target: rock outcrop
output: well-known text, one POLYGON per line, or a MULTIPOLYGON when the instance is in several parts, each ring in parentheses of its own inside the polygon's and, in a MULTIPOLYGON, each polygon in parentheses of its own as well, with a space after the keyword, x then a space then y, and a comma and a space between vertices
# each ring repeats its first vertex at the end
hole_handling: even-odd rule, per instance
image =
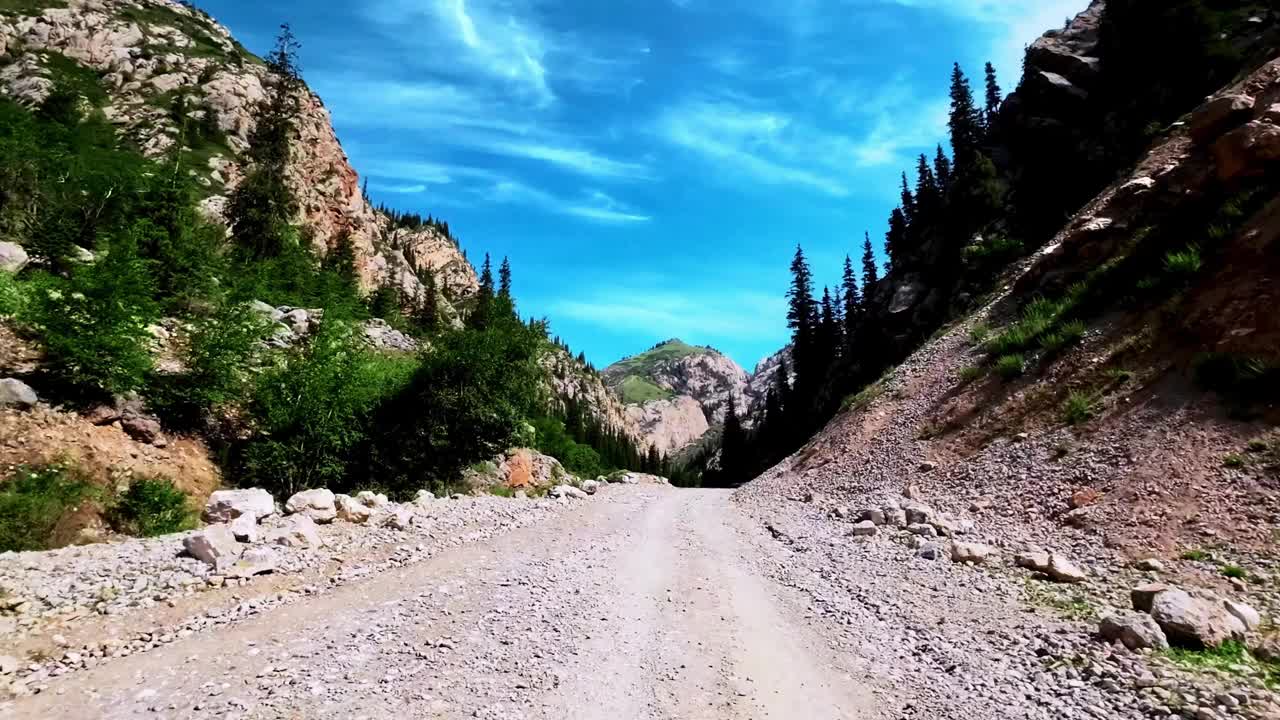
MULTIPOLYGON (((58 71, 50 66, 48 53, 57 53, 99 75, 105 98, 101 108, 108 118, 147 155, 157 158, 170 150, 179 135, 166 105, 181 95, 192 118, 216 127, 226 139, 213 144, 207 164, 192 171, 209 194, 202 205, 209 217, 220 218, 227 192, 242 178, 241 157, 254 126, 253 111, 272 79, 262 64, 234 41, 228 30, 201 11, 173 0, 74 0, 66 6, 0 16, 0 91, 30 105, 42 101, 53 88, 58 71)), ((454 241, 432 226, 419 229, 395 228, 389 218, 375 210, 363 195, 361 185, 333 129, 330 115, 319 96, 304 88, 289 172, 290 183, 299 198, 299 220, 311 230, 315 249, 323 255, 346 233, 354 245, 359 279, 366 290, 391 283, 413 298, 423 291, 418 275, 433 273, 446 299, 455 302, 478 291, 477 275, 454 241)))
POLYGON ((654 446, 662 455, 670 455, 688 446, 703 437, 711 427, 702 405, 694 398, 682 395, 667 399, 653 400, 640 405, 629 405, 626 409, 627 417, 644 439, 646 446, 654 446))

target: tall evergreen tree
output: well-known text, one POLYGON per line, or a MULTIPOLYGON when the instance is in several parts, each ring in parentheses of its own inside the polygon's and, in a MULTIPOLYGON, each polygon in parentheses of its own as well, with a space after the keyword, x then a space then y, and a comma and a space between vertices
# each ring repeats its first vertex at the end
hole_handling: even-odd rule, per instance
POLYGON ((908 225, 914 221, 916 212, 916 204, 915 197, 910 188, 907 176, 903 171, 901 178, 901 208, 908 225))
MULTIPOLYGON (((909 239, 909 229, 901 208, 895 208, 891 213, 886 234, 885 246, 890 268, 898 268, 902 266, 907 255, 911 249, 909 239)), ((846 267, 847 274, 852 268, 846 267)))
POLYGON ((726 484, 738 484, 750 479, 743 476, 747 467, 747 439, 736 408, 736 398, 732 392, 729 395, 722 432, 721 455, 721 472, 726 484))
POLYGON ((292 221, 298 209, 297 197, 288 185, 286 172, 291 152, 291 139, 300 110, 301 77, 296 57, 300 47, 288 24, 281 26, 275 47, 265 60, 270 76, 265 100, 255 108, 255 126, 245 155, 248 167, 247 174, 229 197, 227 212, 228 224, 238 245, 256 258, 278 257, 289 241, 292 221))
POLYGON ((920 224, 927 228, 940 219, 941 203, 941 195, 935 175, 925 154, 921 154, 918 159, 917 172, 918 176, 916 192, 917 212, 916 222, 910 225, 920 224))
POLYGON ((825 359, 828 363, 839 354, 840 336, 840 331, 835 310, 835 304, 829 288, 824 286, 822 299, 820 305, 819 338, 816 357, 825 359))
POLYGON ((1003 97, 1002 90, 999 86, 995 67, 991 62, 987 62, 985 66, 986 77, 985 82, 985 123, 989 131, 993 126, 1003 97))
POLYGON ((982 138, 982 122, 980 113, 976 106, 971 85, 957 62, 953 70, 950 95, 951 103, 949 126, 956 165, 958 169, 966 167, 972 162, 972 156, 978 151, 982 138))
POLYGON ((937 145, 934 163, 934 173, 937 185, 944 196, 951 183, 952 177, 952 172, 951 161, 940 144, 937 145))
POLYGON ((415 322, 422 331, 428 333, 433 333, 439 329, 440 323, 440 317, 438 297, 438 288, 434 274, 429 269, 425 275, 415 314, 415 322))
POLYGON ((796 252, 791 265, 792 283, 787 295, 789 302, 789 308, 787 316, 788 326, 793 332, 793 354, 797 374, 806 385, 814 375, 813 358, 813 347, 817 322, 817 307, 813 295, 812 274, 801 247, 797 246, 796 252))
POLYGON ((476 297, 474 308, 469 318, 469 324, 475 329, 484 329, 489 326, 494 314, 495 296, 495 290, 490 255, 486 253, 479 280, 479 290, 476 297))
POLYGON ((512 296, 511 286, 512 280, 512 272, 508 257, 504 257, 499 270, 499 285, 498 296, 506 300, 511 300, 512 296))
POLYGON ((879 280, 878 267, 875 259, 873 247, 868 234, 864 236, 864 250, 862 259, 863 271, 863 307, 868 307, 873 299, 874 289, 879 280))
POLYGON ((480 292, 491 297, 494 295, 494 279, 492 271, 490 255, 486 252, 479 280, 480 284, 480 292))
POLYGON ((846 255, 844 261, 841 290, 844 298, 843 303, 845 308, 844 325, 844 333, 847 347, 851 347, 860 321, 860 311, 862 304, 862 300, 855 271, 850 257, 846 255))

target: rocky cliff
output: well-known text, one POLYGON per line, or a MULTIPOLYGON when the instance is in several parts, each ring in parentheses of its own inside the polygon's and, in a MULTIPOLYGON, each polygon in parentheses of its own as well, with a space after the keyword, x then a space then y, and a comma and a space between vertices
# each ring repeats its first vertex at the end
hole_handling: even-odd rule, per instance
POLYGON ((555 397, 575 401, 581 406, 602 426, 620 429, 639 441, 645 437, 638 427, 630 411, 606 386, 600 375, 594 372, 561 346, 553 345, 542 357, 542 365, 547 374, 549 389, 555 397))
POLYGON ((644 353, 614 363, 603 371, 604 382, 628 405, 627 413, 641 430, 648 443, 656 446, 664 453, 680 450, 702 437, 710 427, 722 423, 731 397, 740 416, 748 417, 754 395, 748 373, 726 356, 712 348, 691 346, 676 338, 659 344, 644 353))
MULTIPOLYGON (((227 193, 241 178, 240 159, 254 125, 253 109, 264 97, 264 84, 271 81, 262 62, 239 45, 226 29, 203 12, 173 0, 71 0, 67 2, 36 1, 0 10, 0 90, 29 104, 41 102, 58 80, 73 79, 75 87, 148 155, 155 157, 169 152, 180 136, 172 108, 179 97, 190 119, 218 132, 185 151, 192 172, 209 193, 202 206, 212 217, 220 217, 227 193)), ((290 171, 291 183, 300 201, 299 221, 312 230, 315 249, 323 255, 343 233, 348 233, 356 249, 358 274, 366 290, 390 283, 414 297, 420 289, 419 274, 434 272, 447 299, 457 302, 478 290, 477 275, 454 242, 433 228, 417 230, 397 229, 364 198, 360 183, 332 127, 330 116, 319 96, 305 89, 290 171)))

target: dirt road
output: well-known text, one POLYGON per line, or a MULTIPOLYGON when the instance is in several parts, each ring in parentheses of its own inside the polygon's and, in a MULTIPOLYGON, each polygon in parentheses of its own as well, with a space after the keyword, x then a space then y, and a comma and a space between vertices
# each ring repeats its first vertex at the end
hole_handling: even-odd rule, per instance
POLYGON ((220 630, 197 634, 147 653, 119 659, 54 680, 46 692, 16 701, 8 710, 17 718, 528 718, 602 720, 657 718, 804 718, 815 720, 880 717, 867 689, 859 685, 856 655, 837 654, 806 618, 806 600, 759 574, 777 545, 720 491, 683 491, 652 487, 611 488, 607 500, 590 502, 545 523, 452 550, 411 568, 395 570, 268 612, 220 630))

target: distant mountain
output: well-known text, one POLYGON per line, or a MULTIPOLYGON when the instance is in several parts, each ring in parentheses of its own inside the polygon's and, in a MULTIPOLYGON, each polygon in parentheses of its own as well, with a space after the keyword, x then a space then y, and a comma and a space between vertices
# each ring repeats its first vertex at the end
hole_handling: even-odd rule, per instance
POLYGON ((675 452, 699 440, 708 430, 722 422, 731 396, 739 413, 747 416, 754 396, 750 383, 751 376, 734 361, 713 348, 690 345, 678 339, 670 339, 641 354, 616 362, 601 373, 607 386, 613 390, 627 406, 628 417, 636 424, 646 441, 665 453, 675 452))

